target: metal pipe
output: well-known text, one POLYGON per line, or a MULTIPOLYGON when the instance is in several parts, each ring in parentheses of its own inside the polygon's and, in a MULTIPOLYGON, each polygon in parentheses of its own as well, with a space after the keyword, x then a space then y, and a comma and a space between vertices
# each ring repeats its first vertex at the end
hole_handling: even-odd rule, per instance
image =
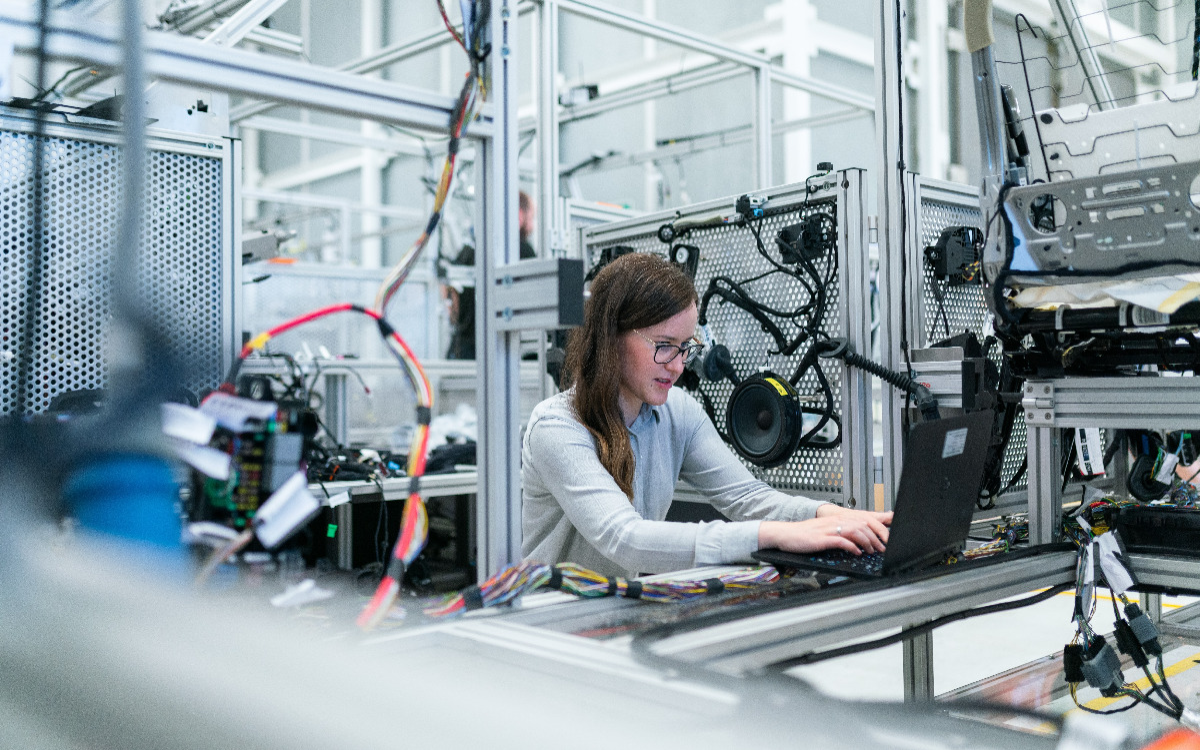
POLYGON ((1052 0, 1051 7, 1059 24, 1066 29, 1069 42, 1085 73, 1085 82, 1098 108, 1102 110, 1115 108, 1114 96, 1094 45, 1090 45, 1087 33, 1083 26, 1082 16, 1073 0, 1052 0))
MULTIPOLYGON (((436 133, 446 133, 455 98, 394 82, 374 80, 307 64, 234 49, 222 48, 160 32, 147 33, 144 56, 146 76, 170 82, 247 95, 348 116, 394 123, 436 133)), ((56 18, 48 40, 48 55, 53 59, 113 68, 121 65, 122 35, 110 27, 87 21, 72 26, 56 18)), ((7 7, 0 11, 0 32, 12 40, 16 49, 27 53, 36 47, 36 21, 25 8, 7 7)), ((479 118, 468 127, 467 137, 486 138, 491 136, 491 105, 484 104, 479 118)))
POLYGON ((771 119, 772 115, 772 71, 770 66, 765 65, 755 69, 755 115, 753 123, 754 145, 754 184, 756 189, 765 189, 772 186, 772 156, 773 136, 771 119))
POLYGON ((427 149, 414 139, 403 141, 392 138, 375 138, 344 129, 314 125, 302 122, 277 118, 258 116, 239 123, 241 128, 257 130, 355 147, 372 149, 391 154, 422 157, 427 153, 427 149))
POLYGON ((764 55, 738 49, 687 29, 585 0, 557 0, 561 10, 645 37, 649 37, 680 47, 752 68, 770 67, 772 75, 779 83, 860 108, 874 109, 874 102, 871 98, 844 88, 794 74, 772 65, 770 59, 764 55))
POLYGON ((731 63, 726 62, 707 65, 684 73, 675 73, 604 94, 591 101, 577 105, 559 108, 559 122, 565 123, 595 116, 612 110, 637 104, 664 96, 678 93, 745 75, 749 72, 744 67, 731 63))
POLYGON ((558 44, 559 20, 557 0, 542 0, 538 16, 539 40, 538 51, 542 58, 538 60, 537 127, 539 155, 538 164, 538 210, 540 214, 537 220, 538 251, 543 258, 554 257, 561 248, 556 247, 556 239, 565 229, 561 206, 558 167, 561 155, 559 143, 560 127, 560 111, 555 96, 559 66, 558 44))
MULTIPOLYGON (((754 125, 748 124, 724 131, 669 144, 655 149, 631 154, 619 154, 601 157, 585 167, 577 168, 574 164, 559 168, 560 175, 572 170, 576 172, 591 171, 632 166, 667 159, 696 154, 712 149, 751 142, 754 137, 754 125)), ((856 109, 848 109, 832 113, 801 118, 773 125, 771 134, 779 135, 796 130, 836 124, 868 116, 872 113, 856 109)))
MULTIPOLYGON (((342 64, 332 69, 342 72, 360 74, 374 72, 413 57, 439 48, 447 43, 451 43, 452 39, 443 25, 438 26, 410 40, 383 47, 377 52, 342 64)), ((280 105, 275 102, 266 101, 245 104, 231 110, 230 118, 233 123, 271 110, 280 105)), ((517 5, 518 17, 533 10, 534 6, 532 2, 522 2, 517 5)))

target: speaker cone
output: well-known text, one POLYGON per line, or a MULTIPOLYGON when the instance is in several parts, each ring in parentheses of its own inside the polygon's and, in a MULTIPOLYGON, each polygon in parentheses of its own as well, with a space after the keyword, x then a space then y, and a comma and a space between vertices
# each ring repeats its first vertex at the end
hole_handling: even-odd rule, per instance
POLYGON ((797 392, 786 380, 770 372, 764 372, 743 380, 733 391, 726 412, 727 431, 738 454, 758 466, 769 468, 780 465, 793 455, 802 433, 802 418, 797 392))

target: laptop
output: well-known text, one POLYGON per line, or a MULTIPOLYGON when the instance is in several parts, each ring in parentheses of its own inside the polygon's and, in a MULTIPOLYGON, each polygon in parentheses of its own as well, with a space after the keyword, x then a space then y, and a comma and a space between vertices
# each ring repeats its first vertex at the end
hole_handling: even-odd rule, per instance
POLYGON ((856 555, 839 550, 808 554, 765 549, 752 554, 755 559, 776 566, 833 573, 863 579, 880 578, 918 570, 935 564, 962 547, 968 535, 982 480, 987 449, 991 439, 993 412, 985 411, 917 424, 910 430, 905 451, 905 458, 887 546, 884 552, 856 555))

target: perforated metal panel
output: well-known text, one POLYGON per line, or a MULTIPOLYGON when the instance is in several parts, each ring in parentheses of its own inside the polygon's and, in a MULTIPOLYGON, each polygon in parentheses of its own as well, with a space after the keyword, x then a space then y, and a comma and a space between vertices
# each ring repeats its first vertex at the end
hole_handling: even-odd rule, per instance
MULTIPOLYGON (((942 231, 951 225, 982 227, 982 213, 975 205, 964 205, 962 198, 977 202, 977 195, 973 189, 965 186, 934 185, 914 175, 914 182, 920 196, 918 223, 920 245, 909 249, 909 271, 921 279, 920 309, 911 317, 920 328, 919 346, 924 347, 949 336, 961 334, 964 330, 974 332, 982 343, 990 329, 990 314, 984 296, 984 290, 981 284, 950 285, 934 278, 932 268, 925 262, 923 249, 936 243, 942 231), (955 191, 959 200, 953 200, 955 191)), ((1018 410, 1010 440, 1005 452, 1001 473, 1002 486, 1006 485, 1019 469, 1026 456, 1026 428, 1022 411, 1018 410)), ((1023 479, 1012 487, 1012 493, 1023 492, 1026 486, 1023 479)), ((990 355, 999 367, 999 348, 990 355)))
MULTIPOLYGON (((701 249, 695 287, 702 296, 712 278, 723 276, 739 282, 754 278, 746 286, 756 301, 779 310, 793 310, 810 300, 811 293, 798 279, 779 272, 758 278, 774 268, 758 249, 754 234, 745 226, 728 225, 691 231, 682 241, 701 249)), ((846 228, 846 208, 839 204, 839 192, 827 189, 804 200, 802 185, 798 195, 788 201, 773 199, 769 206, 789 209, 762 220, 760 233, 769 253, 778 260, 774 237, 781 227, 798 223, 811 214, 822 212, 834 218, 840 240, 835 251, 814 263, 820 276, 828 278, 826 312, 820 326, 832 337, 848 336, 861 352, 867 333, 846 331, 852 317, 847 309, 851 302, 846 283, 862 286, 855 298, 865 314, 867 274, 858 272, 855 279, 847 280, 847 238, 856 234, 846 228)), ((766 470, 745 461, 752 473, 776 488, 845 499, 849 497, 848 466, 866 462, 864 456, 848 457, 854 425, 845 419, 848 407, 842 363, 825 360, 823 366, 832 391, 834 412, 843 418, 842 445, 827 451, 804 447, 780 466, 766 470)), ((716 339, 730 349, 737 372, 744 377, 765 368, 789 380, 807 349, 806 344, 791 356, 778 355, 775 340, 745 311, 714 296, 708 307, 708 323, 716 339)), ((654 233, 664 221, 650 217, 637 232, 599 233, 587 228, 582 233, 587 264, 593 265, 603 249, 620 244, 642 251, 667 255, 671 246, 661 242, 654 233)), ((734 386, 727 381, 716 383, 702 381, 701 389, 711 400, 717 426, 724 432, 727 404, 734 386)), ((814 407, 824 405, 816 374, 811 370, 795 385, 803 398, 812 396, 814 407)), ((799 325, 777 320, 785 338, 790 340, 799 330, 799 325)), ((712 208, 682 209, 683 216, 712 213, 712 208)), ((865 263, 865 246, 852 249, 865 263)), ((732 214, 732 201, 723 210, 732 214)), ((867 405, 858 405, 867 414, 867 405)))
MULTIPOLYGON (((3 237, 3 255, 0 259, 0 334, 0 412, 44 412, 56 396, 69 391, 106 388, 109 371, 107 352, 112 300, 111 268, 122 202, 120 149, 110 128, 55 125, 46 133, 43 182, 44 244, 40 290, 33 291, 32 168, 35 144, 27 120, 0 116, 0 231, 3 237), (17 404, 18 355, 25 343, 21 335, 25 301, 30 294, 38 295, 29 390, 24 403, 17 404)), ((232 305, 228 295, 232 271, 226 200, 229 157, 228 144, 216 144, 212 156, 203 153, 204 146, 190 142, 171 152, 172 143, 152 138, 148 155, 139 285, 143 308, 165 334, 173 353, 187 366, 185 387, 195 392, 218 385, 229 360, 232 305)))

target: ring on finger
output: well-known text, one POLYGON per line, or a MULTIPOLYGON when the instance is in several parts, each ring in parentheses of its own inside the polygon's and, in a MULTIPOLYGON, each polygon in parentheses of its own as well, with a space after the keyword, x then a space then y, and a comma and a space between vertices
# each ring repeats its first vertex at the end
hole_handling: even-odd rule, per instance
POLYGON ((835 534, 839 535, 840 537, 842 534, 842 526, 838 525, 835 530, 835 534))

